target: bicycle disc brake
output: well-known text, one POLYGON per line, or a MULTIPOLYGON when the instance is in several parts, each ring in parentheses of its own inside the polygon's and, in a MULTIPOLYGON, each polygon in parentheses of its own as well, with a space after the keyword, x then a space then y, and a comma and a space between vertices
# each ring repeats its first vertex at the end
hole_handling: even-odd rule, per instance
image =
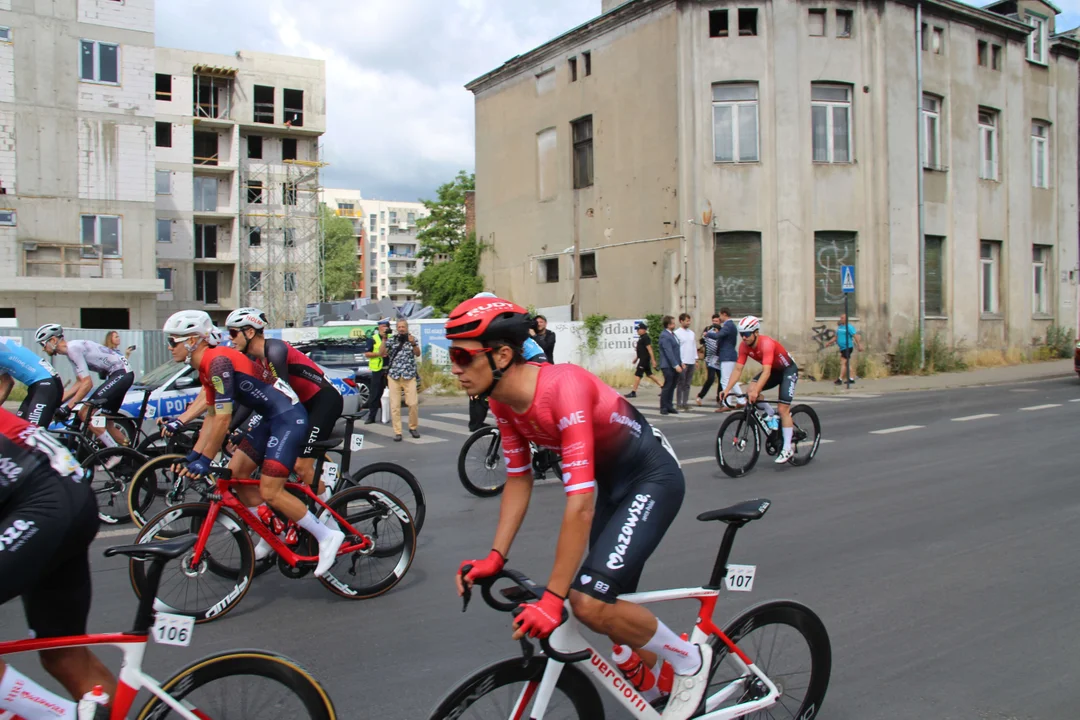
MULTIPOLYGON (((299 579, 304 577, 310 573, 315 567, 315 563, 300 563, 295 567, 291 566, 278 554, 277 559, 278 570, 286 577, 292 579, 299 579)), ((305 531, 298 528, 296 529, 301 533, 299 541, 294 549, 297 555, 318 555, 317 545, 314 541, 313 537, 305 531)))

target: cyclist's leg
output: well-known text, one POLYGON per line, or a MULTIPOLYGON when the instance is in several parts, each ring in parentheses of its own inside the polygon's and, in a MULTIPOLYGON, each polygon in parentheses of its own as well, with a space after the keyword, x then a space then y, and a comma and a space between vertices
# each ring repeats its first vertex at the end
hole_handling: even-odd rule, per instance
MULTIPOLYGON (((234 479, 249 479, 263 461, 270 426, 266 419, 253 412, 245 425, 245 433, 228 465, 234 479)), ((264 502, 259 487, 246 485, 234 488, 234 492, 244 505, 253 510, 264 502)))
POLYGON ((790 408, 794 398, 798 377, 798 371, 797 366, 793 365, 784 370, 778 379, 779 395, 778 408, 781 419, 781 425, 783 437, 783 452, 789 453, 793 435, 793 423, 790 408))
MULTIPOLYGON (((134 373, 130 371, 126 372, 119 371, 111 375, 102 386, 105 394, 105 402, 101 411, 110 414, 117 414, 121 409, 124 398, 134 381, 134 373)), ((126 445, 127 439, 111 420, 106 423, 106 429, 117 445, 126 445)))
MULTIPOLYGON (((295 465, 295 471, 299 479, 309 485, 313 485, 314 475, 315 459, 319 452, 313 447, 314 443, 329 439, 343 409, 343 398, 335 388, 323 388, 304 404, 308 414, 307 438, 305 444, 295 465)), ((322 490, 322 486, 313 488, 317 493, 322 490)))
POLYGON ((48 427, 62 398, 63 388, 58 378, 52 377, 33 384, 27 389, 26 396, 18 411, 17 416, 41 427, 48 427))

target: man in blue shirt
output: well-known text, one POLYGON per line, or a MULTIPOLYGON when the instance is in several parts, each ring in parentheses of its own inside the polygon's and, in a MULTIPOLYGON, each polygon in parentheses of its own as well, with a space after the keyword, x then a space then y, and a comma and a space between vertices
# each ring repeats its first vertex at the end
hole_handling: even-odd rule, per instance
MULTIPOLYGON (((835 338, 827 343, 826 346, 837 344, 840 354, 840 376, 833 384, 840 385, 844 384, 845 378, 849 378, 850 368, 850 360, 853 348, 857 348, 859 352, 863 351, 861 335, 855 327, 849 323, 847 314, 842 314, 839 319, 835 338)), ((855 377, 850 377, 849 382, 854 382, 855 377)))
POLYGON ((6 401, 17 380, 27 387, 26 396, 17 413, 18 417, 41 427, 48 427, 62 399, 64 391, 60 378, 49 362, 23 346, 12 341, 6 342, 0 341, 0 404, 6 401))
MULTIPOLYGON (((731 310, 727 307, 723 307, 718 311, 720 326, 717 335, 717 356, 720 366, 720 383, 718 391, 726 388, 732 372, 737 362, 738 356, 737 346, 738 340, 738 334, 736 324, 731 318, 731 310)), ((740 385, 737 381, 733 388, 734 392, 741 394, 742 390, 740 385)), ((726 412, 729 408, 723 405, 715 412, 726 412)), ((745 404, 745 399, 741 399, 738 404, 745 404)))

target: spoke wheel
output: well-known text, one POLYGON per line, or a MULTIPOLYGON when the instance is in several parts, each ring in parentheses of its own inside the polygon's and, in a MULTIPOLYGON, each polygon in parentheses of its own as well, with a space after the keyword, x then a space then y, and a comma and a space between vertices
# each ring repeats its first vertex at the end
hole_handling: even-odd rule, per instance
POLYGON ((145 456, 133 449, 124 447, 114 447, 101 450, 90 455, 83 461, 82 466, 86 472, 102 518, 109 524, 126 524, 132 520, 127 500, 128 489, 133 477, 146 460, 145 456))
POLYGON ((463 487, 470 493, 479 497, 492 497, 502 493, 506 478, 501 450, 501 436, 497 427, 485 427, 473 433, 464 443, 458 457, 458 474, 463 487))
POLYGON ((148 520, 168 508, 190 501, 207 501, 209 486, 205 481, 193 481, 181 477, 170 469, 177 462, 183 462, 183 456, 169 454, 159 456, 148 461, 136 472, 129 485, 127 500, 132 519, 138 527, 143 527, 148 520))
POLYGON ((379 462, 367 465, 361 468, 348 479, 347 487, 360 486, 381 489, 398 498, 408 510, 414 521, 416 534, 420 534, 426 514, 426 503, 423 488, 413 474, 401 465, 388 462, 379 462))
POLYGON ((820 443, 820 423, 815 411, 807 405, 795 405, 791 410, 793 425, 792 447, 795 452, 789 464, 800 466, 808 464, 817 453, 820 443))
POLYGON ((715 453, 718 464, 725 474, 734 478, 742 477, 752 469, 757 461, 761 451, 759 428, 743 411, 726 418, 719 428, 715 442, 715 453))

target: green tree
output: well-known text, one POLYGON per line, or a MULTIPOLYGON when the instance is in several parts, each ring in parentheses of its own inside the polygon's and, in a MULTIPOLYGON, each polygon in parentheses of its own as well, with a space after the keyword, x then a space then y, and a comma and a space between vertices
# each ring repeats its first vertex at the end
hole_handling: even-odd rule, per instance
POLYGON ((323 203, 320 207, 324 234, 323 255, 323 297, 328 301, 352 299, 355 295, 357 275, 357 245, 352 222, 348 218, 338 216, 323 203))
POLYGON ((457 243, 448 261, 427 264, 419 274, 408 278, 409 286, 418 291, 424 304, 431 305, 440 314, 447 314, 458 304, 483 290, 483 278, 478 272, 483 246, 478 242, 474 233, 470 233, 465 239, 457 243))
POLYGON ((462 169, 453 180, 440 186, 437 191, 437 200, 422 200, 423 204, 430 212, 429 216, 417 220, 418 231, 417 236, 421 246, 418 256, 427 259, 440 255, 450 255, 466 240, 465 215, 465 192, 475 190, 475 174, 468 174, 462 169))

